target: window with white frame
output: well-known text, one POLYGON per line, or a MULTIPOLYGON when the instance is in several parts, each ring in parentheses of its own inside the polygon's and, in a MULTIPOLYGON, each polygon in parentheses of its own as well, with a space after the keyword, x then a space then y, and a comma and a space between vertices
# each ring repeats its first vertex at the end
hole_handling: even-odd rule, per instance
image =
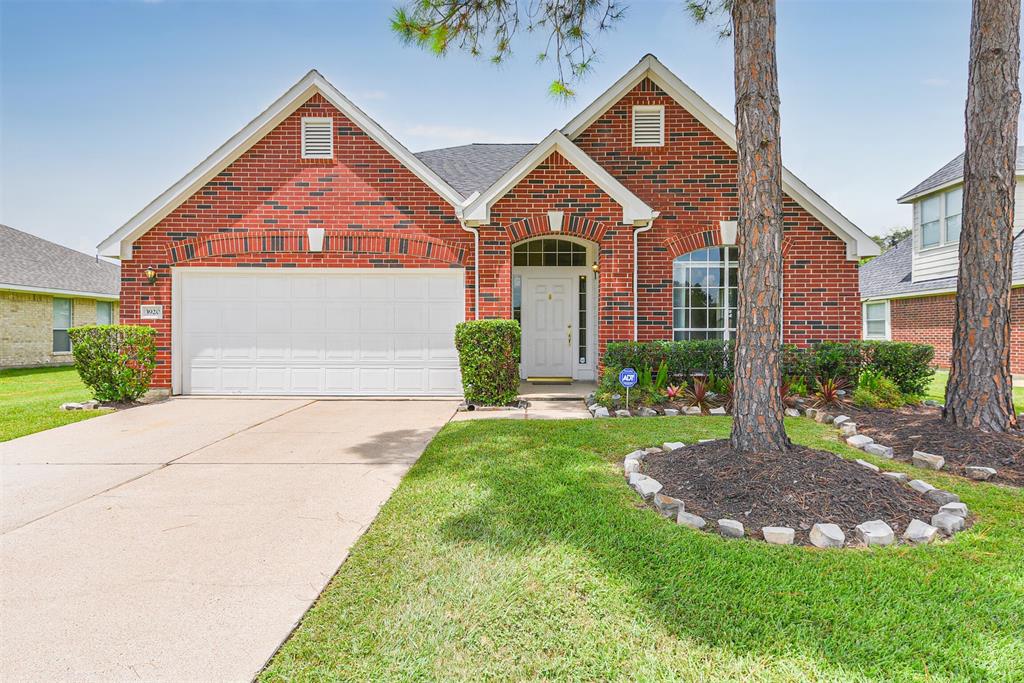
POLYGON ((864 339, 873 339, 886 340, 889 336, 889 305, 888 301, 883 301, 879 302, 871 302, 865 303, 863 307, 864 327, 864 339))
POLYGON ((112 302, 106 301, 96 301, 96 325, 109 325, 113 324, 113 306, 112 302))
POLYGON ((924 249, 958 243, 960 238, 963 195, 962 186, 943 193, 936 194, 924 199, 919 203, 920 223, 920 248, 924 249))
POLYGON ((704 248, 678 257, 673 261, 673 336, 675 340, 706 339, 730 339, 735 336, 735 329, 738 283, 738 248, 734 246, 704 248))
POLYGON ((71 299, 61 298, 53 298, 52 347, 53 353, 70 353, 71 345, 68 329, 72 327, 73 309, 73 303, 71 299))

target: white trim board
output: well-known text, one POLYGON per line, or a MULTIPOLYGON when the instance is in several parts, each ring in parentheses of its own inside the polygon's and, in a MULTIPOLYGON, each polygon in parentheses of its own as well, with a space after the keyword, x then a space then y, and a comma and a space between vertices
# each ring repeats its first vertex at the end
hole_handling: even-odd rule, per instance
POLYGON ((99 254, 127 260, 132 258, 131 244, 247 151, 315 94, 319 93, 329 102, 452 206, 458 209, 465 200, 462 196, 331 84, 317 70, 311 70, 265 110, 198 165, 98 245, 99 254))
POLYGON ((12 291, 26 293, 50 294, 62 297, 85 298, 102 300, 115 302, 119 301, 119 294, 102 293, 67 290, 2 283, 0 283, 0 291, 12 291))
POLYGON ((555 151, 559 153, 622 207, 622 223, 628 225, 648 222, 659 214, 655 211, 579 148, 560 131, 555 130, 539 143, 521 160, 503 175, 483 193, 467 204, 463 214, 465 221, 487 224, 490 220, 490 210, 494 205, 555 151))
MULTIPOLYGON (((573 141, 596 120, 645 78, 650 78, 681 106, 689 112, 731 148, 736 149, 735 126, 652 55, 648 54, 635 66, 565 126, 561 131, 573 141)), ((784 167, 782 185, 785 193, 846 243, 848 260, 858 260, 862 257, 880 255, 880 249, 869 236, 784 167)))

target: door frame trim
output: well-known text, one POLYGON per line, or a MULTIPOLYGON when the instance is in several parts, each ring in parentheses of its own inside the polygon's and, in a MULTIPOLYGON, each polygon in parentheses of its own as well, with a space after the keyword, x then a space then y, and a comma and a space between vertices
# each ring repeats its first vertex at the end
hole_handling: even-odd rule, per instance
MULTIPOLYGON (((590 267, 582 266, 525 266, 513 268, 512 276, 521 276, 522 287, 521 314, 523 322, 526 322, 526 294, 530 280, 567 278, 570 282, 570 317, 574 330, 572 349, 569 357, 570 365, 570 376, 575 380, 592 380, 595 376, 595 358, 597 334, 596 324, 597 278, 590 267), (578 357, 575 351, 578 347, 579 339, 579 328, 578 324, 579 310, 577 290, 574 286, 580 276, 587 276, 587 363, 582 365, 578 363, 578 357)), ((526 360, 529 348, 529 341, 527 331, 524 324, 521 341, 521 358, 519 373, 521 379, 527 379, 526 360)))

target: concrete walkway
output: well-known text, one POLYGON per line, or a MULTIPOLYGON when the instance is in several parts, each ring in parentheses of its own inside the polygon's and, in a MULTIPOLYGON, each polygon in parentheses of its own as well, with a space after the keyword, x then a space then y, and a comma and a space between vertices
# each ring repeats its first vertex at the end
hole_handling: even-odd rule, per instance
POLYGON ((181 399, 107 415, 0 444, 3 489, 0 506, 0 680, 175 680, 231 681, 252 679, 303 615, 431 438, 455 411, 455 401, 334 401, 227 399, 181 399))

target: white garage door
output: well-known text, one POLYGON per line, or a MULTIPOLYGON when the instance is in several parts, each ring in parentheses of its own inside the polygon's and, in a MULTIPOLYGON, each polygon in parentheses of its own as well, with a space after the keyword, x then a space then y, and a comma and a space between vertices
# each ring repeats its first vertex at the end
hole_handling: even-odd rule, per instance
POLYGON ((383 272, 347 269, 310 271, 273 269, 200 271, 181 269, 175 273, 175 358, 182 394, 333 395, 461 395, 457 353, 454 347, 454 325, 464 319, 464 270, 422 269, 383 272))

